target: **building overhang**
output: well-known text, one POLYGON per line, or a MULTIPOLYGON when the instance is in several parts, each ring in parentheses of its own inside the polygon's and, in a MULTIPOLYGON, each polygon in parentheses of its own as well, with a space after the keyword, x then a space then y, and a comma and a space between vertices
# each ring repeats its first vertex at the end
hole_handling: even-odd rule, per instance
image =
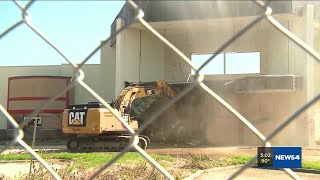
MULTIPOLYGON (((256 3, 252 1, 170 1, 148 0, 133 0, 144 12, 144 20, 152 24, 175 23, 179 22, 208 20, 237 18, 246 17, 256 17, 263 14, 263 9, 256 3)), ((279 1, 272 1, 269 5, 272 9, 272 14, 277 15, 282 14, 301 15, 302 9, 307 3, 313 4, 313 2, 288 0, 281 0, 279 1)), ((136 22, 136 18, 137 13, 131 5, 126 2, 123 7, 115 19, 111 26, 111 34, 116 33, 116 19, 121 18, 124 25, 134 24, 136 22)), ((116 38, 112 38, 110 45, 112 46, 115 42, 116 38)), ((314 5, 319 6, 320 2, 319 2, 314 5)))

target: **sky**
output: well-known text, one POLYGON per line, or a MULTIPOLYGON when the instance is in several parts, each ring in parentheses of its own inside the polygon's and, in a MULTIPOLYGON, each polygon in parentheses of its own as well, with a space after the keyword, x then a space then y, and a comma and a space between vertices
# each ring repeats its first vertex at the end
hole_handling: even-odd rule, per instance
MULTIPOLYGON (((200 71, 203 75, 222 74, 237 74, 256 73, 260 73, 260 54, 259 52, 233 53, 229 53, 227 52, 225 56, 225 63, 227 64, 224 64, 224 54, 219 54, 212 60, 200 71), (223 72, 225 68, 226 72, 223 72)), ((209 58, 213 55, 211 54, 193 54, 191 58, 195 66, 198 68, 209 58)), ((192 69, 192 74, 196 74, 195 73, 192 69)))
MULTIPOLYGON (((126 1, 37 1, 28 9, 28 13, 31 17, 31 21, 35 28, 61 50, 63 54, 75 63, 79 63, 94 49, 99 45, 101 41, 109 37, 110 33, 110 28, 112 23, 126 1)), ((60 55, 26 25, 23 24, 0 39, 0 66, 23 66, 46 65, 58 65, 67 63, 60 55)), ((226 74, 249 73, 255 72, 259 74, 260 68, 260 60, 253 60, 261 57, 257 54, 227 54, 226 69, 226 74)), ((0 33, 4 32, 9 27, 21 19, 21 10, 11 1, 0 1, 0 33)), ((223 54, 220 54, 201 71, 204 74, 224 74, 223 54)), ((192 60, 198 68, 211 54, 205 54, 203 55, 196 55, 192 56, 192 60)), ((95 64, 100 63, 100 50, 86 63, 95 64)), ((29 1, 19 1, 20 4, 24 6, 29 1)))
MULTIPOLYGON (((110 36, 110 28, 112 23, 126 1, 35 1, 28 11, 28 15, 30 15, 32 24, 47 38, 63 52, 68 58, 77 63, 81 62, 93 49, 99 45, 101 41, 110 36)), ((58 65, 63 63, 67 63, 63 58, 25 24, 23 24, 0 39, 0 66, 20 66, 43 65, 58 65)), ((21 13, 19 8, 11 1, 0 1, 0 34, 12 25, 21 19, 21 13)), ((95 64, 100 62, 100 52, 97 52, 87 63, 95 64)), ((19 1, 20 4, 25 5, 28 1, 19 1)))

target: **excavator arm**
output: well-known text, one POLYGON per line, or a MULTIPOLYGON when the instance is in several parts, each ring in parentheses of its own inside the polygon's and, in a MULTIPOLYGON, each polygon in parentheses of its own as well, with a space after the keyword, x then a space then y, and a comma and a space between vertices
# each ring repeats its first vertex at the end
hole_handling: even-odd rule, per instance
MULTIPOLYGON (((157 98, 162 97, 170 98, 175 96, 176 92, 164 81, 160 80, 158 81, 143 83, 133 83, 129 84, 126 88, 122 90, 116 99, 114 105, 114 107, 123 113, 126 114, 130 112, 135 111, 132 106, 133 102, 138 102, 139 99, 146 102, 147 103, 157 98)), ((144 111, 142 110, 140 106, 140 111, 144 111)))
MULTIPOLYGON (((132 83, 127 86, 119 95, 116 100, 115 108, 116 108, 124 114, 129 114, 131 119, 135 120, 140 125, 151 119, 157 111, 171 100, 176 94, 176 92, 169 84, 162 80, 157 81, 144 83, 132 83)), ((187 130, 185 128, 182 124, 181 118, 178 117, 177 113, 174 108, 170 108, 156 118, 157 120, 153 121, 145 130, 144 128, 143 134, 154 137, 159 138, 163 140, 168 139, 186 138, 186 134, 187 130), (163 133, 160 135, 155 133, 163 133)))

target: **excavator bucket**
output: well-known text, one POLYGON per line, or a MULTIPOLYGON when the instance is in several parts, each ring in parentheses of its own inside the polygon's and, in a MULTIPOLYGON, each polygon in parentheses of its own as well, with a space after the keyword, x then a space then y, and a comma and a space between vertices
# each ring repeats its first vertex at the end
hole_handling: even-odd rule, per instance
POLYGON ((197 93, 200 93, 199 89, 195 89, 194 91, 189 93, 183 98, 177 102, 170 106, 161 113, 158 112, 175 96, 178 91, 181 91, 185 88, 192 83, 182 83, 168 84, 164 82, 159 82, 158 86, 162 87, 162 93, 157 94, 134 99, 131 105, 130 112, 130 116, 137 120, 140 125, 151 120, 153 121, 144 129, 143 133, 150 137, 151 141, 160 141, 180 143, 183 142, 187 142, 193 137, 198 136, 198 132, 196 136, 194 131, 200 131, 201 120, 200 116, 195 116, 194 109, 197 109, 194 107, 186 107, 199 102, 195 102, 189 103, 192 101, 202 101, 201 98, 197 97, 197 93))

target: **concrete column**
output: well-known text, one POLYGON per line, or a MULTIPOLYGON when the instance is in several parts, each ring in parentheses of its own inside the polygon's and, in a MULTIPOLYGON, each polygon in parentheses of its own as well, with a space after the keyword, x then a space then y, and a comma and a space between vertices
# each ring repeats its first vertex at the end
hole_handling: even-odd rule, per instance
POLYGON ((135 29, 131 28, 129 28, 123 31, 123 32, 125 36, 123 43, 125 43, 122 50, 122 60, 124 63, 123 71, 124 75, 124 80, 127 81, 132 82, 136 82, 140 81, 139 74, 141 64, 140 59, 141 59, 140 54, 140 30, 135 29))
MULTIPOLYGON (((303 79, 303 90, 298 90, 294 93, 294 97, 289 99, 290 101, 290 114, 297 110, 303 103, 305 103, 313 97, 314 97, 314 60, 308 55, 304 49, 297 45, 291 40, 289 42, 289 50, 288 54, 289 58, 289 74, 293 74, 297 76, 301 76, 303 79)), ((313 7, 314 6, 306 5, 303 9, 302 17, 295 17, 290 19, 288 29, 297 36, 303 41, 313 46, 313 41, 314 36, 313 27, 313 16, 314 12, 313 7)), ((296 134, 296 138, 299 139, 301 145, 305 146, 309 146, 314 143, 314 119, 312 114, 312 109, 310 109, 304 113, 300 116, 290 125, 292 128, 290 131, 296 134)))
MULTIPOLYGON (((309 45, 313 47, 314 47, 314 29, 313 25, 314 15, 314 6, 312 5, 308 5, 304 8, 303 13, 303 17, 305 21, 306 24, 305 29, 305 35, 306 37, 305 42, 309 45)), ((314 72, 315 60, 311 56, 306 53, 307 69, 307 99, 309 100, 313 98, 315 94, 314 89, 315 91, 314 78, 314 72)))
POLYGON ((1 129, 7 129, 7 124, 8 122, 6 116, 5 117, 2 113, 0 116, 0 135, 1 133, 1 129))
MULTIPOLYGON (((319 146, 320 144, 320 103, 316 103, 318 104, 314 107, 315 111, 315 117, 314 115, 315 123, 315 140, 319 146)), ((315 88, 315 94, 320 93, 320 84, 317 82, 320 82, 320 64, 316 62, 314 68, 315 68, 314 72, 315 72, 314 76, 315 88)), ((314 29, 314 37, 315 35, 314 42, 314 47, 319 53, 320 51, 320 30, 318 29, 314 29)))
MULTIPOLYGON (((314 29, 313 25, 314 17, 314 6, 312 5, 306 5, 303 10, 303 17, 305 24, 305 42, 309 45, 313 47, 314 45, 314 29)), ((312 99, 315 95, 315 87, 316 87, 314 79, 315 67, 316 63, 314 59, 310 55, 306 53, 306 65, 307 69, 306 70, 307 96, 307 100, 308 100, 312 99)), ((316 109, 312 108, 311 107, 308 111, 308 115, 307 122, 305 122, 309 125, 307 126, 308 136, 308 145, 311 146, 315 145, 315 121, 318 119, 315 119, 316 115, 316 109)))
MULTIPOLYGON (((116 40, 115 64, 115 97, 119 94, 124 87, 124 81, 133 82, 139 82, 140 60, 140 31, 136 29, 131 28, 127 28, 117 35, 116 40)), ((123 25, 122 19, 118 18, 116 21, 117 29, 120 29, 123 25)))
MULTIPOLYGON (((162 80, 165 78, 164 71, 165 66, 164 65, 164 46, 165 46, 161 40, 149 31, 142 31, 141 34, 141 50, 140 71, 140 80, 143 81, 149 81, 162 80)), ((163 31, 158 31, 159 33, 163 34, 163 31)))
POLYGON ((101 49, 101 68, 99 68, 100 72, 100 81, 102 88, 102 92, 101 96, 107 101, 111 102, 111 100, 115 99, 115 80, 116 72, 115 68, 116 64, 116 48, 114 47, 110 47, 110 43, 106 43, 108 44, 103 45, 101 49))
MULTIPOLYGON (((124 33, 122 32, 118 34, 116 38, 116 53, 115 72, 115 97, 117 96, 120 91, 124 88, 124 78, 123 74, 124 68, 123 70, 124 64, 123 60, 124 52, 124 45, 125 45, 123 41, 124 41, 124 33)), ((116 21, 116 26, 117 30, 121 28, 122 26, 122 20, 121 18, 117 18, 116 21)))

